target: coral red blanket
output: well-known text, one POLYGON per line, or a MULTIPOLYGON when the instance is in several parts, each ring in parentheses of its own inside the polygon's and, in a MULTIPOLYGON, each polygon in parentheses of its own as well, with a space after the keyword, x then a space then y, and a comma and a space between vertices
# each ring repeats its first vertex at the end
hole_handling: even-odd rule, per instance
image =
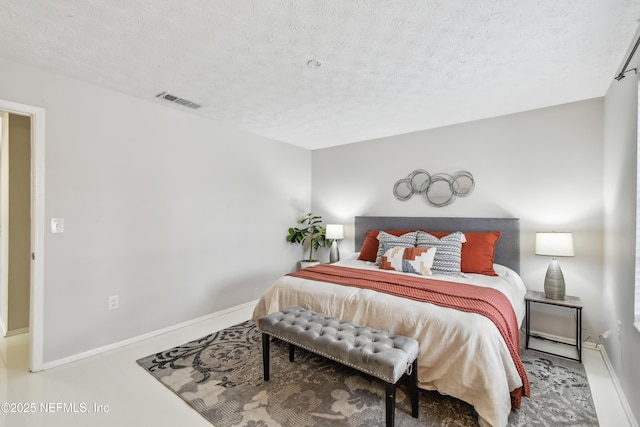
POLYGON ((440 280, 427 279, 423 277, 391 274, 383 271, 375 271, 329 265, 319 265, 288 274, 290 276, 373 290, 380 292, 468 312, 478 313, 486 317, 495 324, 502 336, 508 348, 517 370, 522 380, 523 386, 511 391, 512 408, 520 409, 522 396, 530 396, 530 387, 526 371, 520 357, 519 334, 517 320, 512 306, 508 299, 500 291, 490 288, 440 280))

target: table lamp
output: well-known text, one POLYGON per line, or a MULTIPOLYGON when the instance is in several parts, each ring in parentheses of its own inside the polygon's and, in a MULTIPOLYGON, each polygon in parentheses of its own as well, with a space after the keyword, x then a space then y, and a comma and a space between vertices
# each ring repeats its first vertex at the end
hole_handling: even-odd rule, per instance
POLYGON ((327 224, 325 238, 332 241, 330 249, 330 263, 336 262, 340 260, 338 247, 337 240, 344 238, 343 225, 327 224))
POLYGON ((551 256, 552 260, 547 270, 544 285, 545 296, 550 299, 563 300, 565 297, 565 283, 562 271, 556 257, 567 257, 574 256, 574 250, 572 237, 572 233, 562 232, 536 232, 536 238, 535 255, 551 256))

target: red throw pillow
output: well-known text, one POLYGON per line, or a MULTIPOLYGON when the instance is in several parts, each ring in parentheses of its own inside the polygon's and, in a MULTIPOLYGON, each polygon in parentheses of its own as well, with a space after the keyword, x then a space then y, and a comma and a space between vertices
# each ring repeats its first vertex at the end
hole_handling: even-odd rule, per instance
MULTIPOLYGON (((381 230, 371 230, 367 232, 358 259, 359 260, 374 262, 376 261, 379 243, 377 237, 380 231, 381 230)), ((407 233, 412 232, 417 230, 382 230, 394 236, 400 236, 407 233)))
MULTIPOLYGON (((467 241, 462 244, 461 259, 461 271, 464 273, 476 273, 491 276, 497 276, 493 268, 493 264, 495 255, 495 245, 501 236, 501 232, 463 232, 467 241)), ((432 232, 428 232, 437 238, 442 238, 452 232, 432 232)))

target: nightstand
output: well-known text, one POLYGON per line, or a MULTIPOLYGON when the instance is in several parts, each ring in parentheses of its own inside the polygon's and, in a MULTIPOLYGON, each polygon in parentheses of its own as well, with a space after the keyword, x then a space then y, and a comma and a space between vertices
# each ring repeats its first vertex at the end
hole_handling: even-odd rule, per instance
POLYGON ((526 305, 525 325, 526 341, 525 349, 529 349, 529 340, 531 336, 530 324, 531 310, 531 303, 537 303, 551 305, 572 309, 576 311, 576 340, 575 345, 538 336, 533 337, 562 344, 574 346, 577 349, 578 359, 546 351, 535 349, 534 350, 574 360, 581 362, 582 356, 582 303, 579 297, 571 296, 566 295, 564 300, 549 299, 545 296, 544 292, 528 290, 525 297, 526 305))

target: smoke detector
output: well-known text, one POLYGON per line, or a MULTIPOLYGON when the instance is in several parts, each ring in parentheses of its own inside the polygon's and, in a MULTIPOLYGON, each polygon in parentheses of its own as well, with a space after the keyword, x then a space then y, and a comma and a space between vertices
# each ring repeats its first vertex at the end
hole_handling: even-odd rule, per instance
POLYGON ((158 98, 164 99, 171 102, 175 103, 194 109, 198 109, 202 107, 202 105, 193 102, 168 93, 165 91, 155 96, 158 98))

